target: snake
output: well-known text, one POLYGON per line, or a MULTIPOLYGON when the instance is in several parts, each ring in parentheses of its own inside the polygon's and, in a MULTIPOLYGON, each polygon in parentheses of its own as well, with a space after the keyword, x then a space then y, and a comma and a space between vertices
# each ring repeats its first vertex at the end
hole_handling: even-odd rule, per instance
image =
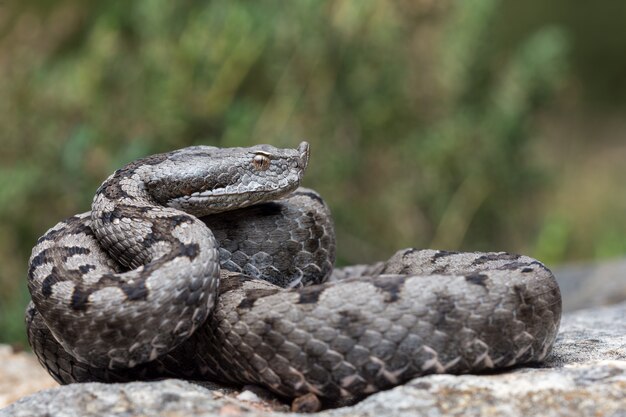
POLYGON ((316 191, 299 186, 311 155, 309 143, 303 142, 296 148, 278 148, 268 145, 239 148, 193 146, 136 160, 111 174, 97 190, 90 211, 65 219, 47 231, 36 243, 28 264, 28 287, 31 297, 26 313, 28 341, 42 366, 61 384, 92 381, 120 382, 171 377, 239 385, 259 385, 282 397, 291 399, 311 395, 328 402, 360 398, 428 374, 489 372, 541 361, 552 351, 561 316, 561 294, 553 274, 544 264, 530 257, 504 252, 464 252, 409 248, 397 251, 389 260, 372 264, 335 268, 335 234, 329 207, 316 191))

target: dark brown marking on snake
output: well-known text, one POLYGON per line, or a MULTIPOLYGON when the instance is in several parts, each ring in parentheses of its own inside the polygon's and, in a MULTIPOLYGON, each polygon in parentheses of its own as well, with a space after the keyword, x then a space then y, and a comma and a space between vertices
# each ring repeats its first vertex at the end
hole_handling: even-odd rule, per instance
POLYGON ((145 285, 145 278, 133 285, 125 284, 121 286, 122 291, 126 294, 127 300, 131 301, 146 300, 149 292, 145 285))
POLYGON ((440 250, 436 252, 433 257, 435 259, 443 258, 444 257, 451 256, 459 254, 459 252, 457 251, 452 251, 440 250))
POLYGON ((82 289, 80 285, 76 285, 72 294, 71 301, 71 308, 76 311, 85 311, 87 308, 89 303, 88 299, 92 292, 93 291, 86 291, 82 289))
POLYGON ((78 269, 80 273, 85 274, 92 270, 96 270, 96 266, 91 264, 86 264, 84 265, 80 265, 78 269))
POLYGON ((109 199, 113 201, 123 198, 134 198, 121 188, 120 179, 131 177, 136 171, 140 167, 144 165, 155 165, 167 160, 167 155, 163 154, 156 154, 130 163, 123 168, 116 170, 113 175, 113 179, 110 181, 105 181, 97 190, 98 194, 102 193, 109 199))
POLYGON ((126 217, 133 220, 139 219, 140 220, 144 220, 146 217, 141 215, 146 213, 143 211, 143 207, 137 207, 133 205, 128 205, 119 203, 109 210, 105 211, 101 211, 99 219, 100 220, 105 223, 112 223, 116 220, 119 220, 126 217))
POLYGON ((522 306, 524 306, 532 304, 532 298, 529 297, 528 293, 528 289, 525 285, 519 284, 513 285, 513 289, 515 293, 518 297, 520 301, 522 306))
POLYGON ((40 266, 51 262, 51 257, 49 257, 49 249, 45 249, 32 258, 30 265, 29 264, 28 277, 29 279, 33 279, 34 270, 40 266))
POLYGON ((489 279, 487 275, 478 273, 477 274, 465 275, 465 280, 470 283, 473 284, 481 286, 486 287, 486 283, 489 279))
POLYGON ((219 291, 219 296, 227 292, 236 290, 242 287, 244 283, 249 281, 253 281, 254 279, 248 276, 243 274, 238 274, 232 273, 229 275, 224 277, 220 280, 219 291))
POLYGON ((29 325, 30 325, 38 314, 38 312, 35 307, 34 304, 29 304, 27 307, 26 315, 26 319, 29 325))
POLYGON ((511 262, 503 265, 497 268, 499 270, 520 270, 521 268, 521 272, 531 272, 535 269, 529 267, 531 266, 529 265, 541 265, 536 261, 534 261, 529 264, 524 262, 511 262))
POLYGON ((437 300, 437 305, 435 317, 433 324, 435 328, 440 329, 446 329, 449 325, 448 317, 453 314, 456 307, 454 300, 450 295, 440 291, 435 293, 437 300))
POLYGON ((181 245, 180 254, 190 259, 191 260, 195 259, 198 255, 200 251, 200 248, 198 244, 194 243, 195 244, 187 244, 181 245))
POLYGON ((50 231, 48 232, 44 235, 39 238, 36 242, 38 244, 42 243, 42 242, 55 240, 57 236, 62 235, 60 234, 65 234, 67 227, 63 227, 56 230, 50 231))
POLYGON ((515 270, 520 268, 518 267, 525 265, 524 263, 518 262, 512 262, 505 264, 497 268, 499 270, 515 270))
POLYGON ((124 190, 123 190, 119 182, 109 182, 106 186, 102 186, 98 189, 98 193, 105 195, 108 199, 113 201, 122 199, 123 198, 134 198, 129 194, 124 190))
POLYGON ((399 299, 399 295, 404 285, 406 277, 401 275, 381 277, 372 281, 373 285, 384 292, 385 296, 384 301, 388 303, 394 302, 399 299))
POLYGON ((308 286, 310 287, 305 287, 298 290, 299 297, 298 302, 300 304, 313 304, 318 302, 320 296, 324 291, 326 287, 320 286, 308 286))
POLYGON ((101 275, 98 281, 98 286, 100 287, 115 286, 119 284, 120 280, 118 276, 114 274, 108 273, 106 273, 101 275))
POLYGON ((45 241, 52 241, 56 240, 58 236, 63 235, 85 234, 92 236, 93 232, 91 228, 84 222, 84 218, 80 215, 76 215, 63 220, 64 226, 59 228, 55 230, 50 231, 41 237, 37 240, 37 244, 41 243, 45 241))
POLYGON ((78 235, 83 234, 87 236, 94 236, 93 231, 90 226, 85 223, 84 220, 79 219, 78 218, 76 222, 66 229, 66 235, 78 235))
POLYGON ((361 333, 359 328, 364 318, 363 314, 357 310, 340 310, 338 313, 340 317, 338 325, 338 328, 344 330, 349 337, 351 337, 353 333, 361 333))
POLYGON ((520 255, 503 252, 504 253, 490 253, 479 257, 475 259, 472 263, 473 266, 481 265, 488 262, 493 261, 509 260, 513 261, 519 259, 520 255))
POLYGON ((193 223, 193 219, 188 215, 182 214, 178 214, 176 215, 170 216, 166 218, 170 223, 170 227, 175 227, 180 225, 184 223, 188 223, 189 224, 193 223))
POLYGON ((75 310, 84 311, 89 307, 87 301, 89 296, 99 288, 106 287, 119 287, 124 293, 128 301, 146 300, 149 292, 145 284, 147 278, 153 269, 148 268, 148 271, 144 270, 132 285, 121 281, 118 275, 107 273, 103 274, 98 281, 98 286, 93 289, 89 288, 85 289, 82 285, 77 285, 72 296, 72 306, 75 310))
POLYGON ((41 285, 42 291, 42 295, 47 298, 52 295, 52 288, 55 284, 60 282, 68 280, 60 275, 57 268, 53 267, 49 275, 44 278, 41 285))
POLYGON ((34 270, 40 266, 52 262, 55 255, 60 256, 65 263, 69 257, 76 255, 86 255, 90 254, 90 249, 74 246, 76 247, 56 247, 45 249, 38 253, 31 261, 29 266, 28 275, 29 279, 33 279, 34 270))
POLYGON ((102 213, 101 220, 105 223, 113 223, 116 219, 118 220, 126 216, 128 214, 121 208, 124 206, 118 205, 120 206, 115 206, 111 211, 107 211, 102 213))
POLYGON ((239 304, 237 307, 239 309, 249 309, 253 307, 255 302, 259 299, 267 296, 275 294, 281 291, 281 289, 264 288, 262 289, 245 290, 245 296, 243 300, 239 304))
MULTIPOLYGON (((118 204, 109 211, 102 212, 100 220, 106 223, 112 223, 116 220, 119 220, 123 218, 128 218, 134 220, 138 220, 143 221, 147 217, 144 215, 156 209, 154 207, 150 207, 122 204, 118 204)), ((188 215, 180 214, 182 215, 175 215, 168 217, 163 217, 158 219, 165 221, 172 219, 176 225, 184 222, 183 218, 188 222, 192 221, 188 215)))
POLYGON ((305 196, 314 200, 318 202, 324 206, 324 202, 320 196, 316 193, 309 191, 296 191, 291 194, 296 195, 305 196))
POLYGON ((86 255, 90 254, 91 251, 87 248, 76 246, 71 246, 73 247, 60 248, 64 252, 62 256, 63 261, 67 261, 70 257, 77 255, 86 255))
MULTIPOLYGON (((152 224, 151 230, 148 234, 144 236, 143 243, 147 248, 165 241, 166 242, 175 243, 180 241, 172 236, 173 229, 184 223, 192 224, 194 221, 192 217, 188 215, 182 214, 158 219, 161 220, 152 224)), ((180 252, 192 259, 196 257, 199 251, 199 246, 193 247, 193 245, 187 245, 181 244, 180 252)))
MULTIPOLYGON (((251 215, 258 215, 262 217, 273 216, 280 214, 283 210, 284 207, 280 204, 276 202, 266 202, 268 203, 259 204, 253 207, 247 209, 247 211, 251 213, 251 215)), ((220 217, 220 218, 224 218, 231 217, 227 215, 236 212, 240 212, 236 210, 220 217)), ((242 209, 241 212, 244 212, 242 209)))

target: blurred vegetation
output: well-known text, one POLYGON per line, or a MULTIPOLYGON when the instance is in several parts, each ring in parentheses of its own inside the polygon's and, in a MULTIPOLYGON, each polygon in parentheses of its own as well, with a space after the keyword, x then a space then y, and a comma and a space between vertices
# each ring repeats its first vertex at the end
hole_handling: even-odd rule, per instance
POLYGON ((88 209, 95 189, 110 172, 135 158, 194 144, 238 146, 260 143, 294 147, 302 138, 311 142, 313 155, 305 184, 320 191, 333 209, 338 237, 339 263, 368 262, 388 257, 395 249, 409 246, 469 250, 506 250, 527 253, 553 264, 569 260, 613 256, 626 253, 626 222, 618 217, 626 206, 625 193, 616 198, 614 170, 623 165, 615 144, 593 145, 580 132, 598 132, 597 125, 574 122, 571 113, 580 114, 585 91, 580 81, 576 28, 558 19, 539 21, 519 11, 541 8, 538 1, 510 4, 494 0, 448 1, 418 0, 302 1, 118 1, 51 0, 2 4, 0 13, 0 341, 24 341, 22 312, 28 298, 25 286, 26 262, 36 238, 61 219, 88 209))

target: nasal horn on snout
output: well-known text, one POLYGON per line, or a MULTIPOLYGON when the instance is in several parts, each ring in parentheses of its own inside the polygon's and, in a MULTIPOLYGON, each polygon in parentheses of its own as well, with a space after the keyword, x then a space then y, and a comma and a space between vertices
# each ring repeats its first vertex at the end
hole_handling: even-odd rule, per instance
POLYGON ((304 169, 307 167, 310 155, 310 146, 308 142, 304 141, 302 141, 298 147, 298 150, 300 154, 300 166, 304 169))

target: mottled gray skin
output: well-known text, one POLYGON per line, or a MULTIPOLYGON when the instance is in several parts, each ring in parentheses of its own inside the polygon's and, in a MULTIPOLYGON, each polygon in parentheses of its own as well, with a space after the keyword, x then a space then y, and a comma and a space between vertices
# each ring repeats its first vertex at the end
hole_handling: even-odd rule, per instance
POLYGON ((28 283, 33 302, 57 341, 76 359, 97 367, 130 368, 163 355, 189 337, 205 319, 214 306, 219 277, 219 261, 218 244, 209 228, 195 216, 235 209, 278 198, 297 189, 308 161, 309 145, 304 143, 296 150, 283 150, 264 145, 247 149, 239 148, 224 149, 200 146, 153 156, 134 162, 112 174, 97 191, 91 211, 59 223, 44 235, 35 247, 30 261, 28 283))
POLYGON ((29 286, 34 301, 27 310, 29 340, 42 365, 61 383, 92 381, 123 381, 171 376, 239 384, 258 383, 287 398, 313 393, 326 402, 358 398, 424 374, 476 372, 543 360, 551 349, 558 329, 561 311, 560 292, 551 272, 535 259, 506 253, 462 253, 409 249, 400 251, 387 262, 332 271, 335 245, 330 213, 321 198, 311 190, 299 189, 284 198, 270 202, 260 199, 268 193, 273 200, 296 189, 308 160, 308 146, 304 144, 296 151, 271 148, 235 149, 193 148, 140 160, 113 174, 98 191, 91 214, 79 215, 52 228, 34 248, 29 271, 29 286), (282 164, 279 155, 286 157, 290 180, 254 176, 268 171, 263 158, 272 158, 268 167, 282 164), (214 188, 242 191, 243 203, 236 205, 214 188), (197 161, 206 157, 221 170, 195 166, 197 161), (246 185, 264 183, 266 190, 257 194, 246 185), (177 207, 197 216, 231 209, 201 219, 173 209, 177 207), (222 269, 222 279, 216 300, 218 259, 222 269), (233 155, 234 168, 225 163, 225 154, 233 155), (184 167, 177 170, 175 160, 184 160, 184 167), (224 152, 214 163, 215 152, 224 152))

